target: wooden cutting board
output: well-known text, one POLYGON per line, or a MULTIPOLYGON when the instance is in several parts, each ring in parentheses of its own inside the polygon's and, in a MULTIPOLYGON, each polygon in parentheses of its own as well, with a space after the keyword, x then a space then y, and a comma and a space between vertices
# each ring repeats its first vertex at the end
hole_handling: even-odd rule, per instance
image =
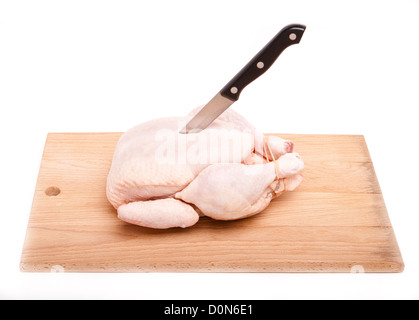
POLYGON ((304 180, 296 191, 284 194, 274 200, 266 210, 256 216, 236 221, 222 222, 203 217, 195 226, 185 229, 154 230, 128 224, 119 220, 113 207, 108 203, 105 193, 106 179, 115 146, 121 133, 50 133, 47 138, 36 188, 21 260, 21 271, 66 272, 401 272, 405 268, 388 215, 365 141, 363 136, 343 135, 306 135, 284 134, 279 136, 295 141, 296 149, 305 161, 304 180))

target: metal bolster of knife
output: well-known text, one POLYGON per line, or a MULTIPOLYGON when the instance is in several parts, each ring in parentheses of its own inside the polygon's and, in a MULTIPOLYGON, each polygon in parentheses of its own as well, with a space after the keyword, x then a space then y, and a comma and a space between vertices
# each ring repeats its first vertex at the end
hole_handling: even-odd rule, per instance
POLYGON ((276 60, 281 53, 288 47, 294 44, 298 44, 300 41, 306 28, 304 25, 296 24, 286 25, 282 30, 278 32, 276 36, 258 52, 248 64, 244 66, 240 72, 231 80, 226 84, 220 92, 222 96, 233 101, 237 101, 243 89, 249 84, 268 70, 276 60))

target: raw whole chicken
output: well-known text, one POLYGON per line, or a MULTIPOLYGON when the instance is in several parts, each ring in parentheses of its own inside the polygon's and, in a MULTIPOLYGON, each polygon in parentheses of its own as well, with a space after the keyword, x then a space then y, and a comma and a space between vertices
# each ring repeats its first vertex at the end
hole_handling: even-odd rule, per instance
POLYGON ((294 151, 293 142, 274 136, 265 136, 256 130, 247 120, 230 108, 221 115, 206 129, 198 133, 183 134, 179 133, 189 119, 199 111, 199 107, 186 118, 162 118, 143 123, 131 129, 122 135, 116 147, 110 171, 107 180, 106 197, 117 210, 120 220, 146 227, 162 229, 174 227, 191 227, 204 215, 219 220, 233 220, 252 216, 264 210, 273 198, 285 191, 293 191, 302 181, 303 160, 294 151))

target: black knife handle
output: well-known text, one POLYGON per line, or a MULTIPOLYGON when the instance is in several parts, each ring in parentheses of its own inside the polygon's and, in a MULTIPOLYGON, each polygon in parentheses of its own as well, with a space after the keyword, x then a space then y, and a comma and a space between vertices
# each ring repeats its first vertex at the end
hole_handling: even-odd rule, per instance
POLYGON ((234 101, 237 101, 242 90, 249 84, 268 70, 284 50, 291 45, 299 43, 306 28, 304 25, 296 24, 292 24, 285 27, 260 51, 253 58, 237 75, 226 84, 220 92, 222 96, 234 101))

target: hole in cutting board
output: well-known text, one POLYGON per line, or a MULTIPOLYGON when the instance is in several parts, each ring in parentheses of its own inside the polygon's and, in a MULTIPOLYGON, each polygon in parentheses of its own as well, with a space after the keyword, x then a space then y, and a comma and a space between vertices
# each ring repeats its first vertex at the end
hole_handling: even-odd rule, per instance
POLYGON ((45 191, 45 193, 46 195, 51 197, 59 195, 61 191, 58 187, 52 186, 48 188, 45 191))

